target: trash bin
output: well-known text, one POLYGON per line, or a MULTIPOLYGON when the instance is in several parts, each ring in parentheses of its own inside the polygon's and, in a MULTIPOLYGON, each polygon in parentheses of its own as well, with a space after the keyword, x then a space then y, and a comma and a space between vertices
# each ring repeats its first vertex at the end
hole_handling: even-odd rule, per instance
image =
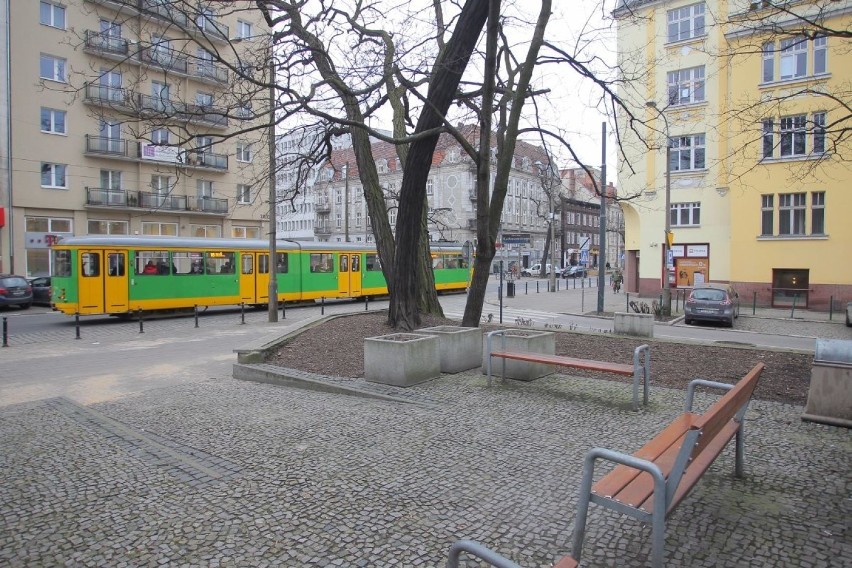
POLYGON ((817 339, 807 402, 801 419, 810 421, 852 428, 852 340, 833 340, 817 339))
POLYGON ((511 298, 515 297, 515 282, 513 281, 508 281, 507 284, 507 297, 511 298))

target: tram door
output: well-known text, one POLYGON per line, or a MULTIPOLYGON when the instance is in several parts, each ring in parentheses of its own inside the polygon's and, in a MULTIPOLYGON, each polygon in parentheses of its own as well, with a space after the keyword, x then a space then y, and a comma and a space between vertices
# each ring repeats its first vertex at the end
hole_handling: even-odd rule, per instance
POLYGON ((239 284, 241 301, 249 304, 262 303, 255 291, 256 272, 255 267, 255 255, 247 252, 242 252, 240 255, 240 271, 239 284))
POLYGON ((269 303, 269 253, 256 253, 255 258, 256 262, 254 268, 255 273, 253 279, 254 293, 258 303, 269 303))
POLYGON ((360 256, 357 254, 348 254, 340 253, 338 261, 338 278, 339 288, 338 293, 339 297, 356 297, 361 295, 361 277, 360 256))
POLYGON ((78 309, 81 314, 89 314, 126 312, 128 308, 128 278, 126 270, 126 252, 115 250, 96 250, 86 249, 78 251, 78 309))

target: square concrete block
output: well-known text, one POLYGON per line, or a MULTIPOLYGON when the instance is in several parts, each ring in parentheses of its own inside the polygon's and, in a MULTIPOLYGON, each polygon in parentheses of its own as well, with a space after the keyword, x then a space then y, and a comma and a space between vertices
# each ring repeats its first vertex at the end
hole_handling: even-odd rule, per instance
POLYGON ((455 326, 438 326, 436 327, 424 328, 417 330, 418 334, 434 335, 439 339, 440 367, 442 373, 456 373, 472 369, 480 364, 480 354, 479 350, 481 345, 483 332, 478 328, 455 326))
MULTIPOLYGON (((538 353, 555 355, 555 335, 551 332, 518 329, 514 330, 506 330, 505 345, 505 351, 538 353)), ((504 362, 505 360, 505 377, 517 380, 530 381, 554 373, 554 366, 545 364, 511 360, 499 358, 492 358, 492 376, 501 376, 504 362)), ((482 373, 487 375, 487 337, 484 336, 482 342, 482 373)), ((497 351, 503 350, 501 337, 495 336, 492 340, 492 350, 497 351)))
POLYGON ((654 337, 654 316, 650 314, 616 312, 614 315, 613 328, 615 334, 643 337, 654 337))
POLYGON ((364 352, 365 378, 368 381, 403 387, 414 385, 441 376, 440 364, 439 340, 437 336, 405 333, 399 333, 365 339, 364 352))

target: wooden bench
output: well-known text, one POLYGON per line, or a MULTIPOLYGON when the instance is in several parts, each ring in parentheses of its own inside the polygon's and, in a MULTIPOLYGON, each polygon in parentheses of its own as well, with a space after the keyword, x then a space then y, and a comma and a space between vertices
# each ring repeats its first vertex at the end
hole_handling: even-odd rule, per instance
POLYGON ((694 486, 732 438, 736 437, 735 476, 743 476, 744 446, 743 418, 764 367, 760 362, 735 385, 703 380, 692 381, 688 388, 684 413, 632 456, 603 448, 592 449, 586 454, 573 538, 573 557, 580 561, 589 502, 593 502, 652 525, 652 565, 657 568, 662 566, 664 555, 665 521, 694 486), (697 386, 726 389, 726 393, 701 415, 692 413, 693 395, 697 386), (594 467, 598 459, 620 464, 593 485, 594 467))
MULTIPOLYGON (((451 545, 446 568, 458 568, 460 557, 462 552, 468 553, 469 555, 477 557, 493 566, 500 568, 521 568, 519 565, 475 541, 469 540, 460 540, 451 545)), ((575 568, 579 565, 572 557, 566 556, 556 563, 552 568, 575 568)))
POLYGON ((643 404, 648 405, 650 377, 650 346, 642 345, 634 349, 633 364, 631 365, 582 359, 571 357, 539 353, 505 351, 505 335, 507 330, 497 330, 488 333, 486 338, 488 386, 491 386, 492 368, 492 357, 503 358, 503 365, 501 377, 505 377, 505 363, 507 359, 530 362, 548 364, 586 370, 605 372, 633 377, 633 410, 638 411, 639 385, 641 380, 643 387, 643 404), (502 338, 501 349, 496 352, 493 348, 493 339, 496 335, 502 338))

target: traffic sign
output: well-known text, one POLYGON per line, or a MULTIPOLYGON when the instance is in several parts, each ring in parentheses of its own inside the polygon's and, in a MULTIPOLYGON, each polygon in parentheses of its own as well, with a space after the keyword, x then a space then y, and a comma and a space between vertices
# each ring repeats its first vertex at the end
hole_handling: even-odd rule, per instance
POLYGON ((502 244, 518 244, 529 245, 531 240, 531 235, 528 233, 503 233, 502 238, 502 244))

